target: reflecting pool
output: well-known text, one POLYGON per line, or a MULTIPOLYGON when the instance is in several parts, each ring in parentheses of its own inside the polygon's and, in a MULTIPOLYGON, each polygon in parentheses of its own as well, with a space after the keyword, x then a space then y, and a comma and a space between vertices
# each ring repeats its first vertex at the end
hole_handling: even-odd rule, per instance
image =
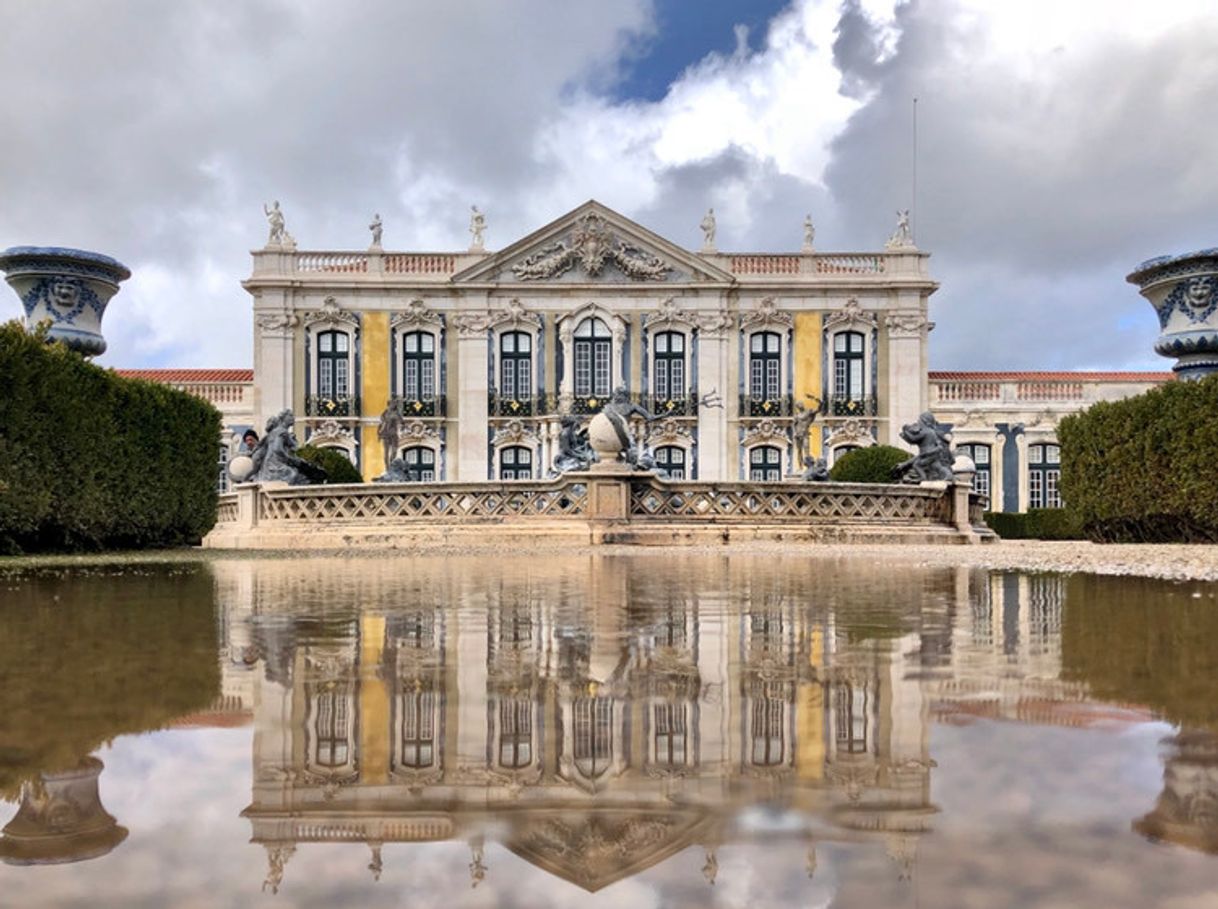
POLYGON ((0 904, 17 906, 360 907, 1013 906, 1216 907, 1218 899, 1218 587, 1208 584, 900 566, 842 558, 652 553, 461 558, 234 558, 156 565, 0 572, 0 904))

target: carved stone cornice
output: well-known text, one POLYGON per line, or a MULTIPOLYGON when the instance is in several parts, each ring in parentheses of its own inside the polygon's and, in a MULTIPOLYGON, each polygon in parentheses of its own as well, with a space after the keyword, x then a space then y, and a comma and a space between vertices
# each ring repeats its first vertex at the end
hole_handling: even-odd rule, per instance
POLYGON ((331 296, 325 298, 320 309, 306 313, 303 317, 303 324, 307 327, 317 324, 325 324, 331 326, 349 325, 358 329, 359 323, 359 317, 353 313, 343 309, 335 297, 331 296))
POLYGON ((831 449, 843 445, 852 445, 860 447, 868 447, 874 445, 876 441, 873 432, 872 423, 855 419, 850 419, 839 425, 834 426, 826 441, 827 447, 831 449))
POLYGON ((437 312, 428 307, 422 299, 416 298, 410 301, 405 310, 394 313, 390 320, 390 328, 394 329, 400 326, 407 326, 412 328, 431 325, 439 327, 443 327, 443 317, 437 312))
POLYGON ((750 447, 754 445, 769 443, 778 443, 785 444, 790 442, 789 428, 784 424, 780 424, 768 419, 764 419, 749 428, 742 441, 744 447, 750 447))
POLYGON ((548 245, 513 265, 511 269, 518 279, 525 281, 549 279, 559 276, 577 266, 587 275, 594 278, 601 275, 606 264, 612 263, 625 275, 634 280, 663 281, 673 269, 662 259, 624 240, 613 231, 597 213, 589 212, 577 221, 569 235, 548 245))
POLYGON ((534 427, 519 420, 511 420, 497 428, 491 442, 493 448, 505 445, 535 445, 539 439, 534 427))
POLYGON ((657 310, 644 315, 643 322, 643 328, 649 330, 657 327, 670 328, 676 325, 684 325, 692 328, 699 327, 698 314, 690 310, 682 310, 677 307, 675 298, 671 296, 661 301, 657 310))
POLYGON ((934 328, 934 323, 926 318, 922 313, 916 312, 902 312, 889 314, 885 318, 885 326, 890 338, 919 338, 934 328))
POLYGON ((777 310, 776 301, 772 296, 761 299, 756 309, 743 312, 740 316, 740 325, 742 329, 757 328, 776 326, 790 328, 793 324, 793 315, 789 312, 777 310))
POLYGON ((826 332, 834 330, 840 327, 860 327, 873 330, 878 327, 878 320, 875 313, 863 310, 857 298, 849 298, 841 310, 834 311, 825 317, 823 327, 826 332))
POLYGON ((490 312, 470 312, 459 314, 453 317, 452 322, 458 333, 459 337, 466 338, 484 337, 490 329, 493 320, 490 312))

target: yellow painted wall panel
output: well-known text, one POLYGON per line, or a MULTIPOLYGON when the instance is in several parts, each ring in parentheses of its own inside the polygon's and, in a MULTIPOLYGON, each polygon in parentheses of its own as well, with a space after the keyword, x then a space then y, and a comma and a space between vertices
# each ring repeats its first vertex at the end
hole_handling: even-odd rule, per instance
MULTIPOLYGON (((822 315, 818 312, 797 312, 794 318, 794 400, 814 407, 815 401, 809 401, 808 394, 818 401, 822 394, 822 365, 823 355, 822 332, 822 315)), ((814 423, 810 435, 808 451, 811 456, 819 458, 822 454, 820 426, 814 423)))
POLYGON ((380 671, 386 625, 384 616, 363 616, 360 620, 360 641, 359 736, 360 744, 359 763, 361 784, 387 783, 389 770, 389 697, 385 681, 380 676, 380 671))
MULTIPOLYGON (((369 312, 362 314, 361 343, 361 409, 364 414, 379 415, 387 407, 390 391, 390 333, 388 312, 369 312)), ((381 447, 377 439, 375 426, 364 426, 362 433, 362 475, 367 482, 384 472, 387 466, 383 462, 381 447)))

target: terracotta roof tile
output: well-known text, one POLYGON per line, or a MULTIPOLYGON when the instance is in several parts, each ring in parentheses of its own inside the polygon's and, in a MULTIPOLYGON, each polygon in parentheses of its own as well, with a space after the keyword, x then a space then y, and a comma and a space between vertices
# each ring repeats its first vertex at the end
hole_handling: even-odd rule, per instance
POLYGON ((115 369, 114 372, 121 376, 171 384, 180 383, 236 383, 253 381, 253 369, 212 369, 202 368, 190 369, 166 368, 164 369, 115 369))
POLYGON ((928 378, 932 381, 1064 381, 1158 383, 1174 380, 1173 372, 1093 371, 928 371, 928 378))

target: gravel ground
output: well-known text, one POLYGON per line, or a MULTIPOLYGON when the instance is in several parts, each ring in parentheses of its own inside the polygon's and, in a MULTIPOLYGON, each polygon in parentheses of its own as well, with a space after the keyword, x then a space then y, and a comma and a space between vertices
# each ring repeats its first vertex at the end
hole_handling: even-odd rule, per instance
MULTIPOLYGON (((660 547, 611 546, 591 547, 551 546, 530 548, 527 554, 610 554, 673 559, 686 554, 767 555, 820 559, 865 559, 890 564, 914 564, 924 566, 971 566, 996 569, 1139 576, 1169 579, 1218 581, 1218 545, 1101 545, 1083 542, 1006 541, 987 545, 907 545, 740 543, 718 546, 660 547)), ((320 554, 350 557, 373 556, 384 558, 423 556, 432 558, 462 555, 508 555, 522 553, 519 547, 488 545, 386 551, 366 550, 328 553, 288 552, 229 552, 214 550, 181 550, 90 555, 0 558, 0 571, 42 567, 84 567, 243 559, 317 558, 320 554)))

